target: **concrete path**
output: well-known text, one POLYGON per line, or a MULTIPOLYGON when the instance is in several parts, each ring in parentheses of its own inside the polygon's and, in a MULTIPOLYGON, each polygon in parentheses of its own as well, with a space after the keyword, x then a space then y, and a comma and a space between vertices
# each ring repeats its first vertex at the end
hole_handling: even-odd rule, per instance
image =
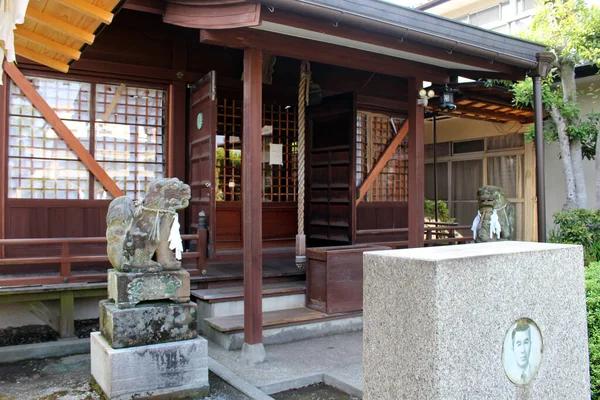
MULTIPOLYGON (((362 397, 362 332, 357 332, 291 343, 266 346, 266 361, 256 366, 245 365, 241 360, 240 351, 228 351, 216 344, 209 342, 209 361, 211 393, 207 399, 216 400, 265 400, 272 399, 271 394, 320 382, 324 382, 354 396, 362 397)), ((90 374, 89 343, 86 350, 80 342, 75 349, 88 353, 55 358, 35 359, 5 364, 0 356, 0 400, 54 399, 69 400, 89 399, 94 400, 99 398, 91 390, 89 383, 90 374)), ((27 346, 32 346, 31 356, 38 356, 38 345, 20 345, 20 352, 27 351, 27 346)))
POLYGON ((354 396, 362 397, 362 331, 308 340, 291 343, 265 346, 267 358, 264 363, 254 366, 245 365, 241 360, 240 351, 227 351, 215 343, 209 342, 209 356, 216 361, 252 385, 269 394, 304 386, 318 382, 324 382, 354 396))

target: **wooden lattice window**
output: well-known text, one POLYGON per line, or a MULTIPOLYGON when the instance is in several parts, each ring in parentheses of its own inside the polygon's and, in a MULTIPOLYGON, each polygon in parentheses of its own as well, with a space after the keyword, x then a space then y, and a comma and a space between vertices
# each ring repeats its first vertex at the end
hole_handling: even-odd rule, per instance
MULTIPOLYGON (((163 156, 166 104, 166 91, 162 90, 117 86, 88 82, 35 77, 27 77, 31 83, 82 144, 99 162, 109 175, 127 195, 133 198, 139 197, 149 181, 165 176, 165 161, 163 156)), ((8 162, 9 198, 48 199, 73 199, 110 198, 110 196, 55 132, 16 85, 11 82, 9 100, 9 135, 8 162)))
POLYGON ((263 137, 263 201, 284 202, 297 202, 297 144, 296 113, 294 108, 286 106, 263 105, 263 126, 265 126, 263 137), (275 151, 275 146, 281 150, 281 165, 270 163, 271 151, 275 151))
MULTIPOLYGON (((274 202, 292 202, 297 200, 297 137, 296 112, 294 108, 275 105, 263 105, 263 134, 262 138, 263 164, 263 201, 274 202), (272 150, 279 150, 279 146, 271 146, 280 144, 282 165, 274 165, 270 163, 272 150)), ((242 195, 242 103, 221 98, 218 102, 217 114, 216 167, 216 201, 242 201, 242 195)))
POLYGON ((232 101, 225 99, 218 101, 217 116, 217 138, 216 161, 216 201, 241 201, 242 169, 241 160, 242 162, 242 111, 241 102, 232 101))
MULTIPOLYGON (((147 185, 155 179, 165 177, 164 136, 166 129, 166 91, 162 90, 121 85, 96 84, 95 88, 96 98, 95 121, 95 146, 94 151, 96 159, 114 181, 127 193, 139 197, 143 196, 147 185)), ((107 198, 109 195, 99 182, 95 179, 95 198, 107 198)))
MULTIPOLYGON (((375 165, 404 122, 401 118, 391 118, 385 115, 360 112, 357 115, 357 186, 361 184, 375 165)), ((364 201, 408 201, 408 162, 407 139, 405 137, 376 179, 365 196, 364 201)))

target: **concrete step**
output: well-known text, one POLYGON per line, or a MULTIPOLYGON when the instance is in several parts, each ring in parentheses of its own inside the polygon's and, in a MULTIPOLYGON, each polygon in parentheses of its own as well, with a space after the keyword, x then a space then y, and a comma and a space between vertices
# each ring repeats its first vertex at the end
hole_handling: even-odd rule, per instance
MULTIPOLYGON (((220 317, 225 316, 243 314, 244 310, 243 291, 243 286, 209 289, 200 289, 191 291, 191 296, 198 306, 198 319, 201 330, 204 318, 220 317)), ((299 282, 283 282, 263 285, 263 311, 270 311, 293 308, 304 307, 306 303, 305 293, 306 287, 304 280, 299 282)))
MULTIPOLYGON (((362 330, 362 312, 327 314, 303 307, 263 312, 263 344, 285 343, 312 338, 321 337, 362 330)), ((218 343, 227 350, 240 350, 244 341, 244 315, 242 314, 208 318, 204 318, 202 326, 204 326, 203 334, 208 338, 218 343)))

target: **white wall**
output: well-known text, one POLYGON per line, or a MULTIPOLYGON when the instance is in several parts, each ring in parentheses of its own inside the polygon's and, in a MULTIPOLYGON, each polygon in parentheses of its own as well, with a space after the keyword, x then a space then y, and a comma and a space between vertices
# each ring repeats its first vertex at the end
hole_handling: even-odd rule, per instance
MULTIPOLYGON (((546 143, 545 148, 545 163, 546 205, 546 219, 548 229, 551 229, 553 225, 553 213, 560 211, 566 202, 566 191, 565 176, 563 171, 562 162, 559 158, 560 151, 558 143, 546 143)), ((597 208, 595 201, 595 185, 596 177, 594 161, 584 160, 584 172, 588 201, 588 208, 597 208)), ((590 96, 580 96, 578 100, 580 104, 582 115, 593 111, 600 112, 600 99, 594 99, 590 96)), ((581 79, 578 82, 578 90, 588 89, 590 84, 594 88, 600 88, 600 76, 594 76, 581 79)))

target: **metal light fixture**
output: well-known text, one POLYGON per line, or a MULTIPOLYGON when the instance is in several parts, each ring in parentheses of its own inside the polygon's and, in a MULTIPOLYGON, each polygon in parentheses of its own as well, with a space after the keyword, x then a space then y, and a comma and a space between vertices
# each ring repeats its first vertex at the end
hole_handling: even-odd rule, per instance
POLYGON ((431 89, 427 91, 426 89, 422 88, 418 91, 418 95, 417 104, 423 107, 427 107, 428 103, 428 99, 429 99, 435 96, 435 92, 431 89))
POLYGON ((454 93, 456 90, 452 88, 448 88, 448 86, 446 85, 442 94, 440 101, 440 110, 446 112, 451 111, 456 109, 456 105, 454 103, 454 93))

